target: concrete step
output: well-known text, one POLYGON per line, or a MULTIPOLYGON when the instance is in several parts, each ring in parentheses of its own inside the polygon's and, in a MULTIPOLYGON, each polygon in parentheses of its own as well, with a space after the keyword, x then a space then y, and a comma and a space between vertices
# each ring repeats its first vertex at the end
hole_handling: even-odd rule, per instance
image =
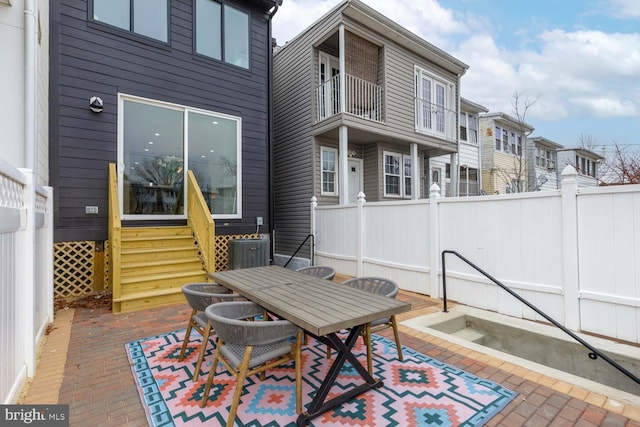
POLYGON ((464 328, 456 331, 450 334, 452 335, 470 342, 478 343, 482 343, 483 337, 484 339, 484 334, 474 329, 470 328, 464 328))

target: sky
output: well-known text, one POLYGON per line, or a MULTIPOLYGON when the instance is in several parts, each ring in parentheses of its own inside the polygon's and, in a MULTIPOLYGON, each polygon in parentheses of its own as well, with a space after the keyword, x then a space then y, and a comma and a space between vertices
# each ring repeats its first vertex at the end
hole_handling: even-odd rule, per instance
MULTIPOLYGON (((640 0, 541 0, 531 1, 507 0, 360 0, 366 4, 422 38, 467 64, 469 68, 461 80, 461 93, 464 98, 484 106, 492 112, 501 112, 515 116, 514 104, 517 92, 521 111, 525 103, 532 103, 526 112, 525 122, 536 128, 531 136, 545 137, 566 147, 577 147, 585 140, 597 145, 592 149, 600 154, 608 154, 615 143, 625 150, 640 151, 640 0)), ((273 35, 279 45, 283 45, 316 21, 338 4, 340 0, 284 0, 273 19, 273 35)))

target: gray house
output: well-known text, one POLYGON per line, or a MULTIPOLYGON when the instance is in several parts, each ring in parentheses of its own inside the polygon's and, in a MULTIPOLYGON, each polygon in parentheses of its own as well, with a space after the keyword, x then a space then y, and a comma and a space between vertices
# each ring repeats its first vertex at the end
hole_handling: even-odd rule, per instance
POLYGON ((594 187, 599 185, 600 181, 600 172, 599 167, 604 157, 597 154, 592 151, 585 148, 575 147, 563 148, 557 150, 557 162, 560 173, 567 165, 571 165, 578 171, 578 186, 583 187, 594 187))
MULTIPOLYGON (((467 69, 467 65, 429 43, 357 0, 345 0, 276 52, 274 56, 274 138, 275 254, 292 255, 310 232, 310 198, 315 195, 320 205, 356 203, 358 192, 364 192, 367 201, 416 199, 428 196, 430 158, 457 152, 460 99, 460 79, 467 69)), ((307 244, 297 256, 309 257, 307 244)))
POLYGON ((532 137, 527 139, 527 144, 529 148, 527 151, 527 165, 528 173, 527 175, 529 182, 527 187, 532 191, 554 190, 559 188, 559 174, 562 170, 558 170, 557 157, 557 150, 562 149, 563 146, 544 137, 532 137))

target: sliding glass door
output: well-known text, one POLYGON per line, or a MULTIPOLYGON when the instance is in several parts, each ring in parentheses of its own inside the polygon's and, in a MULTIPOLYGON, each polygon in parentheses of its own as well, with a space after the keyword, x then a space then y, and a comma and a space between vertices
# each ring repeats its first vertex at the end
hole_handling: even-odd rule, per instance
POLYGON ((119 112, 119 164, 121 203, 123 219, 152 219, 185 217, 187 170, 192 170, 214 218, 239 218, 241 214, 241 122, 240 118, 192 108, 122 95, 120 99, 119 112))

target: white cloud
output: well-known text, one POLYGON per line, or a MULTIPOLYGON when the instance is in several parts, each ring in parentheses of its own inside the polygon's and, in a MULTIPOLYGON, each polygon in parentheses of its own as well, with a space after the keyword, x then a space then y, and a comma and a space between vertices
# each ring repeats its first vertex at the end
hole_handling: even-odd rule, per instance
POLYGON ((610 10, 612 15, 613 16, 624 19, 627 18, 633 19, 634 18, 640 18, 640 2, 637 0, 611 0, 610 10))
MULTIPOLYGON (((558 29, 541 32, 542 26, 531 25, 526 27, 522 35, 514 34, 522 43, 519 48, 506 47, 516 45, 513 40, 502 43, 492 34, 499 22, 490 22, 490 14, 482 15, 482 9, 472 8, 473 13, 444 8, 435 0, 395 0, 363 0, 367 5, 469 65, 469 69, 462 79, 462 96, 495 111, 513 114, 513 95, 517 92, 523 100, 536 100, 527 114, 527 120, 557 121, 578 117, 627 117, 640 115, 640 32, 620 33, 590 30, 570 31, 558 29)), ((338 4, 339 0, 285 0, 274 19, 274 35, 281 44, 290 39, 338 4)), ((609 0, 608 5, 627 19, 640 18, 640 0, 609 0)))

